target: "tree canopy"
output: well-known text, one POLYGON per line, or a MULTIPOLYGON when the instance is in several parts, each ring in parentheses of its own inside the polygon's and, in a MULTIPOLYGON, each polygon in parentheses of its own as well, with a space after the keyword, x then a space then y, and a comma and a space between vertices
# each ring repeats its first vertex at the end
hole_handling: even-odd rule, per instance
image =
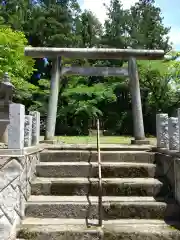
MULTIPOLYGON (((77 0, 3 0, 0 6, 0 76, 2 77, 5 72, 9 73, 16 88, 15 99, 24 103, 27 109, 36 109, 40 111, 42 116, 46 116, 50 84, 51 66, 51 59, 32 59, 24 56, 24 47, 27 45, 37 46, 64 47, 93 47, 126 48, 128 47, 146 49, 163 49, 166 53, 170 51, 172 47, 168 36, 170 29, 164 25, 161 9, 155 6, 155 0, 140 0, 136 3, 128 10, 124 9, 121 1, 117 0, 111 0, 109 5, 106 8, 107 18, 104 23, 100 23, 97 17, 91 12, 87 10, 82 10, 77 0)), ((66 76, 61 78, 61 83, 59 93, 57 124, 57 134, 87 134, 92 121, 98 116, 102 119, 104 128, 113 134, 132 134, 132 126, 131 99, 129 91, 127 78, 119 77, 96 77, 66 76)), ((154 134, 155 130, 155 114, 158 112, 167 112, 171 114, 175 114, 176 109, 179 105, 180 97, 179 62, 175 61, 178 54, 173 52, 171 53, 173 58, 167 61, 138 61, 144 119, 146 133, 150 134, 154 134)), ((63 58, 63 65, 109 66, 127 66, 127 62, 119 60, 75 60, 63 58)))

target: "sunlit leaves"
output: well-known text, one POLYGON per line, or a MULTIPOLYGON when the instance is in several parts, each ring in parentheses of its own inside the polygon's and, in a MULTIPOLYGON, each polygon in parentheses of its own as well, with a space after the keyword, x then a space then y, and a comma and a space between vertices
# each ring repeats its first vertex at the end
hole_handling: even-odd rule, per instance
POLYGON ((33 72, 34 61, 31 58, 24 56, 24 47, 27 45, 27 41, 23 33, 18 31, 14 31, 11 29, 7 27, 1 27, 0 32, 0 77, 2 78, 5 72, 9 72, 8 73, 11 78, 12 82, 17 90, 17 95, 15 95, 19 98, 27 98, 31 97, 33 92, 37 90, 37 87, 27 81, 31 76, 33 72))

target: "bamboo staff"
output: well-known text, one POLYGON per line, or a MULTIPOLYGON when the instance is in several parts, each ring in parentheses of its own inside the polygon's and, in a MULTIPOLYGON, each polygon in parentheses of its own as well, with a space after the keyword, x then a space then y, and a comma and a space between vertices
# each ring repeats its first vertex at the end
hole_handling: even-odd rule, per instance
POLYGON ((99 189, 98 204, 99 220, 99 226, 102 227, 103 212, 101 211, 103 210, 102 205, 102 180, 101 165, 101 160, 100 145, 100 139, 99 124, 99 119, 97 119, 97 144, 98 160, 98 169, 99 185, 99 189))

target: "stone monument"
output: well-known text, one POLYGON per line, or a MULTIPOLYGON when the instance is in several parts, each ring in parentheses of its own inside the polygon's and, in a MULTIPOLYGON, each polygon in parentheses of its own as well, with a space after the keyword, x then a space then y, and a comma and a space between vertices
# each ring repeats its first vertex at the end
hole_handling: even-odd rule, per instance
POLYGON ((169 149, 172 150, 179 150, 179 130, 178 117, 170 117, 168 121, 168 125, 169 139, 169 149))
POLYGON ((7 129, 9 122, 9 106, 12 102, 12 99, 14 87, 10 81, 10 79, 8 73, 5 73, 2 81, 0 84, 0 142, 5 143, 9 142, 8 141, 8 127, 7 129))
POLYGON ((169 149, 169 138, 168 121, 168 114, 156 114, 156 129, 157 143, 157 147, 160 148, 165 148, 169 149))

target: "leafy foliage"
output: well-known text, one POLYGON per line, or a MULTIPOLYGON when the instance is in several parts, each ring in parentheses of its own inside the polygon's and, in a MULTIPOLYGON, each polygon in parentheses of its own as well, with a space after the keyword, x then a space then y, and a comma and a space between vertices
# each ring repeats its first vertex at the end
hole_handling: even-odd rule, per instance
POLYGON ((130 12, 130 23, 128 27, 128 32, 130 40, 130 45, 134 48, 160 49, 162 49, 166 51, 168 51, 172 48, 169 44, 169 39, 168 34, 170 30, 170 28, 164 27, 163 22, 162 24, 163 19, 161 15, 161 9, 155 6, 155 0, 139 0, 135 5, 131 7, 130 12))
POLYGON ((34 66, 34 62, 31 58, 27 57, 24 56, 24 48, 28 43, 23 33, 22 32, 14 31, 10 28, 6 27, 1 27, 0 32, 0 73, 1 79, 6 71, 7 72, 8 72, 12 80, 12 82, 17 90, 16 93, 16 97, 20 99, 20 100, 27 99, 31 98, 32 94, 37 91, 37 87, 28 82, 28 80, 32 74, 34 69, 33 66, 34 66))
MULTIPOLYGON (((162 49, 166 52, 171 51, 168 35, 170 29, 163 25, 163 18, 161 14, 161 9, 156 7, 153 0, 140 0, 136 3, 128 10, 123 9, 122 1, 116 0, 111 0, 109 6, 107 6, 107 19, 103 26, 92 12, 86 10, 82 11, 77 0, 16 0, 5 0, 0 6, 0 76, 2 77, 5 71, 9 73, 16 88, 15 100, 22 101, 28 109, 40 111, 42 116, 46 116, 47 112, 48 100, 50 86, 51 64, 51 59, 37 59, 33 60, 24 56, 24 46, 29 44, 33 46, 70 47, 96 47, 125 48, 129 47, 147 49, 162 49)), ((62 76, 59 93, 58 110, 56 131, 60 134, 88 134, 88 128, 90 127, 95 117, 99 117, 103 120, 104 128, 109 130, 113 134, 132 134, 132 116, 131 97, 129 91, 129 82, 127 78, 117 77, 98 77, 94 76, 86 77, 75 76, 67 77, 62 76)), ((170 58, 165 61, 138 61, 139 75, 141 87, 141 92, 145 126, 146 132, 151 134, 155 133, 155 114, 158 112, 166 112, 170 114, 176 114, 176 108, 179 107, 180 97, 180 64, 176 59, 180 54, 172 51, 170 58)), ((63 58, 63 65, 68 66, 72 65, 99 66, 120 66, 127 67, 127 61, 109 59, 105 60, 71 59, 67 59, 63 58)))

